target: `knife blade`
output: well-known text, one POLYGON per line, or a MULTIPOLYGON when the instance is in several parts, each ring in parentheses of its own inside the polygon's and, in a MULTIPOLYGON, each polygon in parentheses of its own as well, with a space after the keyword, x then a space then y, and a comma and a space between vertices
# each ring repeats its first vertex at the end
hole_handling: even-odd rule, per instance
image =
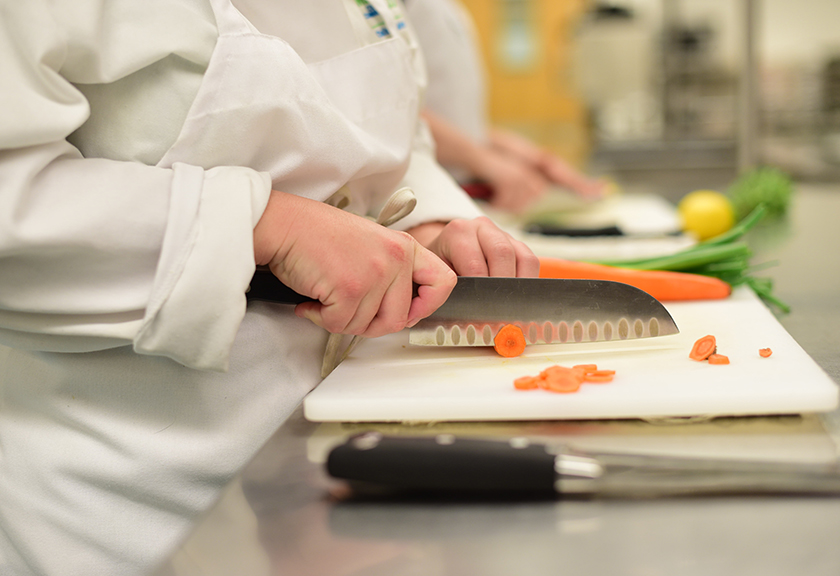
POLYGON ((377 432, 367 432, 353 436, 329 452, 326 465, 328 475, 346 481, 360 493, 419 492, 465 494, 497 493, 509 495, 591 495, 621 497, 649 497, 735 493, 840 494, 840 468, 837 463, 809 464, 763 461, 722 460, 633 454, 583 452, 565 446, 531 442, 527 438, 517 437, 504 441, 457 437, 447 434, 423 437, 387 436, 377 432))
MULTIPOLYGON (((642 290, 617 282, 597 280, 479 277, 459 277, 456 285, 444 304, 409 330, 409 342, 414 345, 429 346, 492 346, 495 335, 506 323, 521 327, 527 344, 575 343, 655 337, 676 334, 679 330, 667 309, 657 300, 642 290)), ((247 294, 248 299, 290 304, 314 300, 297 293, 280 282, 269 270, 257 268, 247 294)))
POLYGON ((459 277, 457 284, 444 304, 410 329, 409 343, 417 345, 457 346, 491 346, 496 333, 506 324, 514 324, 522 329, 527 344, 574 343, 653 337, 675 334, 679 331, 671 315, 660 302, 645 292, 626 284, 611 281, 527 278, 459 277))

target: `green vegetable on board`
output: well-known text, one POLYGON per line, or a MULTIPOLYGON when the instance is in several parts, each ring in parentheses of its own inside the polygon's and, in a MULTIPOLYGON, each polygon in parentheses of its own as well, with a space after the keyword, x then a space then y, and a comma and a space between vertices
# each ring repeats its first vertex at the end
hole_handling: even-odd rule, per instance
POLYGON ((784 215, 788 209, 794 189, 791 179, 782 171, 772 167, 762 167, 743 174, 730 186, 727 192, 736 214, 736 218, 744 218, 758 206, 764 204, 767 217, 776 217, 784 215))
POLYGON ((642 270, 668 270, 699 274, 720 278, 734 287, 743 284, 749 285, 764 302, 784 313, 788 313, 791 308, 772 294, 773 286, 772 279, 752 275, 767 266, 751 266, 749 260, 753 252, 741 238, 767 215, 768 210, 764 204, 759 204, 751 212, 728 231, 673 254, 641 259, 617 261, 601 261, 597 263, 627 268, 642 270))

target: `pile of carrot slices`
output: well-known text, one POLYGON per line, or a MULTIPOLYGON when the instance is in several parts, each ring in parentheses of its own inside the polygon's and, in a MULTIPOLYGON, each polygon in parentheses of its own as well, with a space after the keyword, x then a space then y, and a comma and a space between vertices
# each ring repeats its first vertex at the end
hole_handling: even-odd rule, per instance
POLYGON ((558 393, 570 393, 577 392, 583 383, 605 383, 613 381, 615 370, 601 370, 594 364, 583 364, 573 366, 571 368, 558 365, 553 365, 543 370, 537 376, 525 376, 514 379, 514 387, 518 390, 530 390, 541 389, 558 393))

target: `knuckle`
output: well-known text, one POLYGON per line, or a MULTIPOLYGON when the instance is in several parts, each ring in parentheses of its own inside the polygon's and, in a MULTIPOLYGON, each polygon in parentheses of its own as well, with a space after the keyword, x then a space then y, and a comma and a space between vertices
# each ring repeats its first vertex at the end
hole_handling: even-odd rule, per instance
POLYGON ((470 258, 462 264, 462 275, 469 276, 479 276, 486 275, 486 270, 487 264, 483 259, 479 260, 478 258, 470 258))
POLYGON ((385 252, 388 257, 399 262, 403 262, 411 260, 413 256, 415 239, 407 232, 399 231, 395 231, 394 234, 389 235, 385 245, 385 252))
POLYGON ((528 249, 525 249, 517 258, 517 270, 521 270, 524 275, 538 275, 540 267, 540 258, 528 249))
POLYGON ((345 301, 358 301, 366 294, 369 288, 369 284, 364 278, 356 277, 348 277, 342 281, 342 284, 340 288, 340 298, 345 301))
POLYGON ((516 250, 512 243, 506 239, 499 239, 492 244, 490 248, 492 256, 506 261, 515 259, 516 250))

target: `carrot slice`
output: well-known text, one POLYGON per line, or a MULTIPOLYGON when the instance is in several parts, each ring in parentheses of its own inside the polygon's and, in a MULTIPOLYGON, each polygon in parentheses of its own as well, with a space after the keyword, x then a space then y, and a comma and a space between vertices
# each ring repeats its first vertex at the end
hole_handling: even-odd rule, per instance
POLYGON ((602 383, 609 382, 613 380, 615 374, 615 370, 595 370, 597 371, 590 372, 585 375, 585 382, 602 383))
POLYGON ((599 370, 596 364, 578 364, 580 365, 575 365, 571 368, 576 369, 582 369, 582 370, 587 373, 592 372, 599 370))
POLYGON ((763 349, 759 349, 759 355, 764 358, 770 357, 772 354, 772 350, 769 348, 761 348, 763 349))
POLYGON ((525 337, 520 327, 511 324, 507 324, 500 329, 494 339, 494 348, 498 354, 504 357, 515 357, 520 355, 524 352, 526 344, 525 337))
POLYGON ((727 356, 720 354, 711 354, 708 358, 708 364, 723 365, 730 364, 730 360, 727 356))
POLYGON ((557 365, 552 365, 540 372, 540 376, 546 378, 562 378, 567 376, 573 373, 574 369, 563 366, 557 365))
POLYGON ((582 383, 582 381, 574 372, 570 371, 567 373, 562 373, 556 372, 546 378, 547 389, 553 392, 565 393, 569 393, 578 391, 582 383))
POLYGON ((525 376, 514 379, 514 388, 521 390, 529 390, 536 389, 540 386, 538 382, 539 378, 534 376, 525 376))
POLYGON ((731 285, 719 278, 697 274, 662 270, 641 270, 547 257, 540 257, 540 278, 557 278, 611 280, 631 285, 644 291, 661 301, 672 301, 727 298, 731 293, 731 285))
POLYGON ((716 338, 712 335, 709 335, 702 337, 695 342, 688 356, 693 360, 702 361, 707 359, 716 352, 716 338))

